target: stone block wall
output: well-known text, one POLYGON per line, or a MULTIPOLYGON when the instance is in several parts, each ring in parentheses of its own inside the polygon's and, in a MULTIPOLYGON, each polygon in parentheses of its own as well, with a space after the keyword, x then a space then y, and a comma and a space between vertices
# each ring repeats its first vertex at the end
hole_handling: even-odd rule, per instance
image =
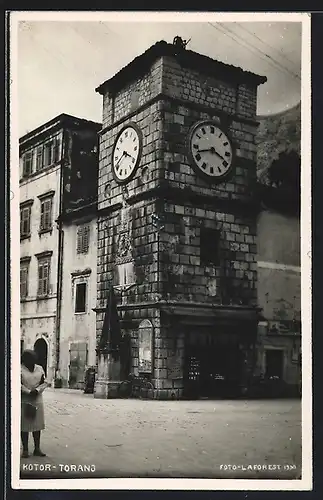
POLYGON ((103 96, 103 129, 122 119, 146 103, 153 98, 160 94, 162 86, 162 59, 160 58, 153 63, 151 67, 139 80, 131 81, 114 95, 107 93, 103 96))
POLYGON ((163 297, 170 300, 186 300, 194 302, 222 303, 226 296, 235 304, 256 305, 257 299, 256 224, 252 217, 247 218, 236 214, 219 212, 215 209, 206 205, 202 208, 197 208, 189 204, 165 203, 165 227, 160 236, 160 264, 162 285, 160 290, 163 297), (200 234, 203 227, 218 230, 220 235, 220 262, 218 266, 210 264, 206 265, 201 260, 201 253, 200 234))
POLYGON ((160 174, 162 170, 161 157, 160 151, 162 147, 161 138, 163 124, 160 103, 153 103, 141 111, 134 117, 120 123, 110 130, 106 130, 100 137, 99 170, 98 193, 98 208, 101 210, 118 203, 122 202, 122 187, 116 183, 113 177, 111 165, 111 158, 114 142, 119 131, 129 122, 134 121, 138 126, 142 132, 143 140, 143 148, 141 161, 138 169, 133 179, 125 186, 130 197, 155 188, 159 181, 160 174))
POLYGON ((189 102, 202 105, 222 111, 230 115, 236 114, 245 118, 254 119, 256 115, 257 93, 257 87, 253 84, 244 84, 230 80, 225 81, 219 78, 215 75, 211 77, 207 75, 182 66, 179 58, 178 60, 168 57, 163 57, 162 62, 162 92, 167 95, 183 100, 183 102, 189 102))
MULTIPOLYGON (((158 291, 157 277, 158 237, 155 228, 152 223, 152 213, 156 212, 156 200, 140 201, 130 208, 132 216, 131 241, 133 249, 132 253, 135 265, 135 270, 136 286, 127 291, 127 302, 132 303, 149 302, 155 299, 156 294, 158 291)), ((117 255, 117 241, 120 225, 120 211, 116 211, 108 216, 102 216, 98 222, 98 264, 97 287, 97 307, 105 307, 109 283, 118 284, 117 272, 115 262, 117 255)))
POLYGON ((174 328, 161 315, 161 326, 155 330, 154 347, 154 366, 152 382, 155 388, 155 398, 162 399, 180 399, 183 395, 184 382, 183 381, 184 359, 184 332, 174 328))
POLYGON ((231 204, 231 208, 224 210, 215 208, 212 200, 226 201, 228 206, 231 201, 249 202, 253 194, 252 187, 256 180, 256 154, 255 137, 257 126, 255 119, 256 88, 245 85, 236 85, 204 77, 198 73, 188 69, 181 68, 177 62, 169 58, 163 58, 163 99, 160 103, 163 121, 161 149, 159 153, 163 168, 165 191, 168 187, 176 189, 180 196, 164 203, 162 209, 165 225, 160 237, 160 255, 162 275, 162 283, 161 292, 164 298, 214 303, 222 303, 224 294, 223 285, 224 281, 232 302, 237 304, 256 305, 257 295, 256 237, 257 233, 256 215, 245 216, 231 204), (188 137, 191 127, 198 121, 206 119, 221 120, 222 112, 232 116, 227 123, 236 151, 235 165, 233 175, 225 182, 218 184, 212 184, 195 173, 188 156, 188 137), (200 232, 203 227, 218 230, 220 234, 220 245, 221 263, 217 266, 203 266, 201 259, 200 232), (191 196, 200 196, 200 202, 190 202, 191 196))
POLYGON ((204 112, 188 105, 182 105, 169 99, 160 102, 163 120, 161 149, 158 158, 163 160, 164 172, 165 177, 170 187, 177 187, 183 189, 189 189, 193 192, 229 200, 234 199, 248 199, 252 193, 251 188, 256 179, 256 146, 254 141, 257 128, 257 124, 246 123, 235 118, 231 123, 228 130, 235 146, 235 160, 234 175, 228 180, 219 184, 211 184, 196 174, 190 163, 188 156, 188 135, 191 128, 196 122, 206 119, 219 119, 219 113, 215 111, 204 112))

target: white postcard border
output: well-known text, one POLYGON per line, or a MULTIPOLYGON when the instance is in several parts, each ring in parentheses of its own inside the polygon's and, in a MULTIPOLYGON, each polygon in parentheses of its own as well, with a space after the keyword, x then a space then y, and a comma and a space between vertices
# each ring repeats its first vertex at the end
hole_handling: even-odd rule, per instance
POLYGON ((311 174, 310 170, 311 160, 311 79, 311 56, 310 13, 226 13, 142 12, 110 12, 18 11, 11 13, 10 56, 10 116, 10 182, 12 197, 10 208, 11 225, 10 229, 11 247, 11 386, 11 439, 12 453, 11 460, 12 488, 17 489, 44 489, 48 490, 73 489, 91 489, 113 490, 118 489, 141 490, 298 490, 310 490, 312 486, 312 376, 311 309, 312 305, 311 292, 311 174), (142 479, 138 478, 102 479, 52 479, 46 480, 20 479, 20 336, 19 313, 20 309, 19 288, 19 244, 20 240, 19 225, 19 159, 18 112, 17 29, 19 21, 103 21, 122 22, 260 22, 302 22, 302 92, 301 111, 302 125, 301 162, 301 183, 302 187, 301 206, 301 251, 302 317, 302 359, 303 363, 302 378, 302 480, 206 479, 142 479))

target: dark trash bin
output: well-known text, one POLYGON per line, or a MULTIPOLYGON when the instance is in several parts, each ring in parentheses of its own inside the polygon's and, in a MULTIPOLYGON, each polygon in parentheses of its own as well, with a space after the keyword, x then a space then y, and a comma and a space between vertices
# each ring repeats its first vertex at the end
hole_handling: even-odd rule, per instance
POLYGON ((84 383, 84 393, 87 394, 92 394, 94 393, 95 375, 95 371, 96 373, 95 367, 88 367, 85 372, 84 383))

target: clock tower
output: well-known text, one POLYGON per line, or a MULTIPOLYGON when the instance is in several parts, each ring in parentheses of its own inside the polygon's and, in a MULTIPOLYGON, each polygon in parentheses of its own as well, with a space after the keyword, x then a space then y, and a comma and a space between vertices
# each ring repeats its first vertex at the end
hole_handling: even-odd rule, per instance
MULTIPOLYGON (((267 79, 186 49, 184 44, 169 44, 161 40, 96 89, 103 97, 103 125, 100 134, 100 150, 98 192, 98 241, 97 338, 101 338, 109 287, 113 287, 117 300, 122 336, 130 341, 130 372, 147 379, 153 384, 155 397, 160 399, 238 394, 253 368, 258 317, 257 300, 256 227, 256 207, 253 191, 256 180, 256 148, 254 140, 257 128, 256 115, 257 87, 267 79)), ((117 393, 106 390, 103 397, 115 397, 117 393)))

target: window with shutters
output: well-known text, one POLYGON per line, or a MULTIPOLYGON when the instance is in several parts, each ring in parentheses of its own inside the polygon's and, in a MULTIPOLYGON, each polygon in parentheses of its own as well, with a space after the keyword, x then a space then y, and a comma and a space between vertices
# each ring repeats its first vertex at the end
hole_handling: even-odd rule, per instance
POLYGON ((22 239, 27 238, 30 236, 31 230, 31 206, 33 202, 34 201, 30 201, 20 206, 20 238, 22 239))
POLYGON ((50 231, 52 227, 52 206, 53 198, 51 195, 50 197, 44 198, 41 199, 40 214, 40 229, 39 227, 40 232, 43 232, 50 231))
POLYGON ((50 293, 50 270, 51 258, 49 257, 38 258, 38 290, 37 294, 39 297, 46 296, 50 293))
POLYGON ((28 177, 32 174, 33 153, 33 152, 34 151, 29 151, 25 153, 23 157, 23 170, 22 174, 23 178, 28 177))
POLYGON ((44 166, 50 166, 53 162, 54 164, 54 156, 55 144, 54 140, 50 140, 44 144, 44 166))
POLYGON ((82 225, 77 228, 77 254, 84 254, 88 253, 89 247, 90 230, 90 226, 88 225, 82 225))
POLYGON ((45 167, 49 166, 59 161, 60 159, 60 140, 58 137, 52 139, 48 141, 44 144, 43 151, 42 166, 45 167))
POLYGON ((87 289, 87 285, 86 281, 81 283, 76 283, 75 286, 75 313, 85 313, 86 311, 86 301, 87 289))
POLYGON ((28 295, 28 283, 29 265, 29 261, 25 261, 20 263, 20 297, 21 299, 25 299, 28 295))
POLYGON ((37 172, 41 170, 43 167, 43 145, 39 146, 38 146, 36 150, 36 170, 37 172))
POLYGON ((54 161, 55 163, 60 161, 60 154, 61 152, 60 143, 61 145, 59 137, 55 139, 54 148, 54 161))

